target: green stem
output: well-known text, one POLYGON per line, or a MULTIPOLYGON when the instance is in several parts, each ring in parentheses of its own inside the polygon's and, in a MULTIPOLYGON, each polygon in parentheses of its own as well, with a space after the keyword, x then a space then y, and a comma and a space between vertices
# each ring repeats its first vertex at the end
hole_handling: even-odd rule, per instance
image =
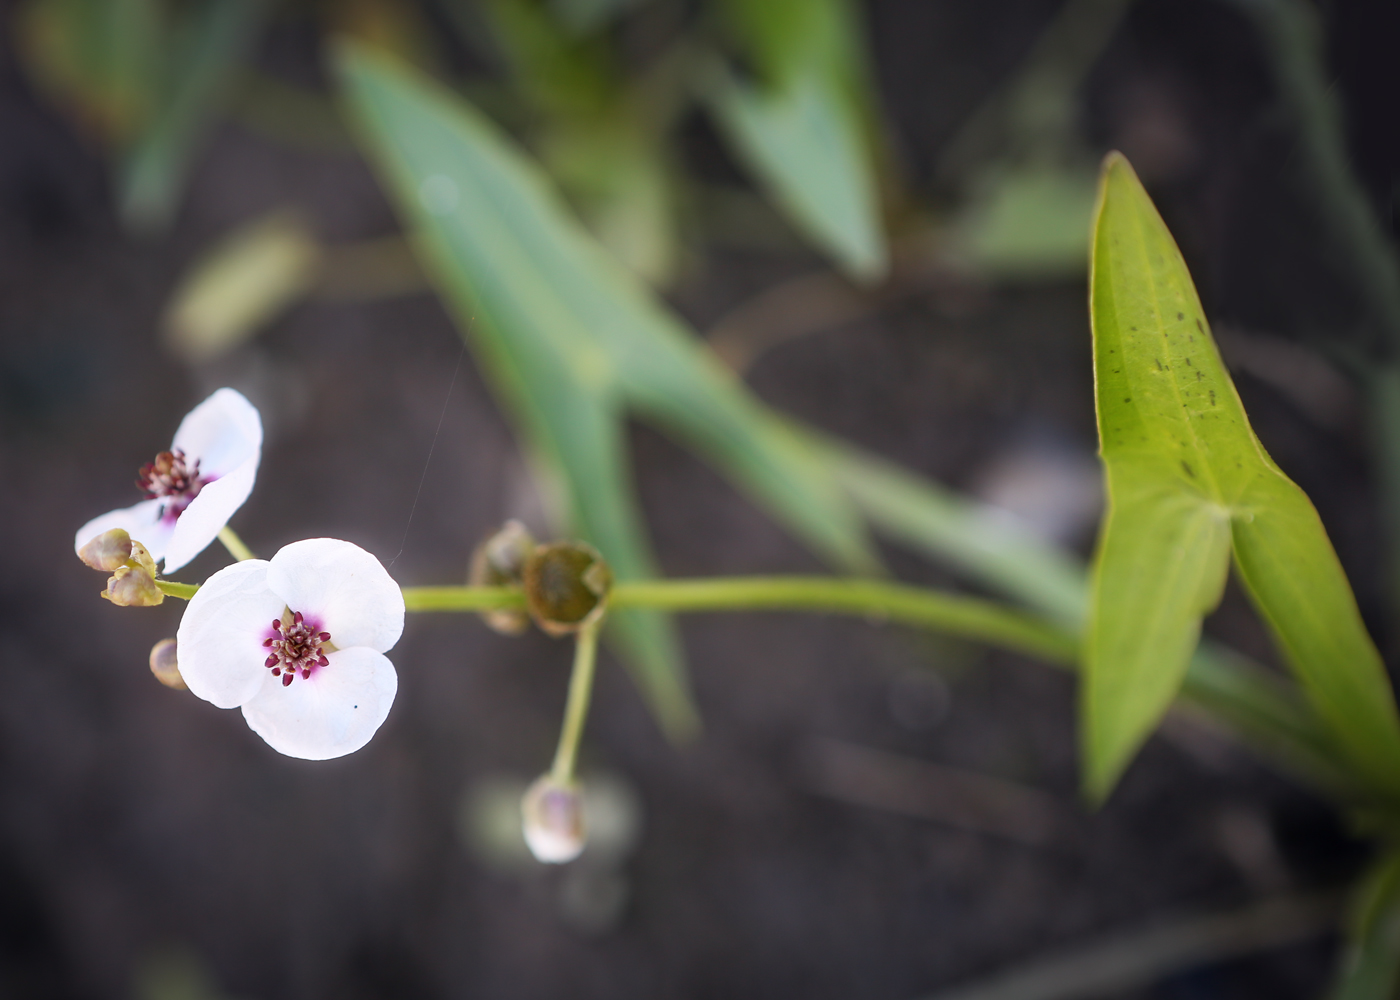
MULTIPOLYGON (((1077 662, 1077 630, 1068 625, 1053 624, 985 600, 947 594, 923 588, 860 578, 808 577, 724 577, 698 580, 623 581, 614 585, 609 602, 610 609, 640 608, 681 612, 768 610, 840 613, 932 629, 1037 656, 1053 664, 1073 669, 1077 662)), ((1245 658, 1205 643, 1193 659, 1181 691, 1181 702, 1204 712, 1258 750, 1286 764, 1313 783, 1344 796, 1355 792, 1351 782, 1333 764, 1331 743, 1292 685, 1245 658)), ((517 589, 458 586, 403 587, 406 610, 414 612, 467 612, 524 607, 524 597, 517 589)), ((158 580, 157 584, 167 596, 189 599, 198 586, 158 580)), ((570 712, 586 710, 587 692, 571 687, 570 712)), ((571 767, 570 755, 560 760, 571 767)))
POLYGON ((610 608, 644 608, 673 611, 784 610, 855 614, 918 627, 934 629, 1042 657, 1057 663, 1072 663, 1077 657, 1078 640, 1070 631, 989 601, 941 593, 924 588, 860 578, 793 577, 751 577, 696 580, 632 581, 615 583, 610 599, 610 608))
MULTIPOLYGON (((859 578, 811 577, 724 577, 699 580, 628 581, 615 583, 608 602, 611 609, 639 608, 674 611, 781 610, 853 614, 948 632, 1063 663, 1072 663, 1077 655, 1077 638, 1068 630, 985 600, 945 594, 924 588, 859 578)), ((502 588, 446 586, 402 588, 409 611, 471 611, 525 606, 520 592, 502 588)))
POLYGON ((257 558, 254 554, 231 528, 226 525, 218 532, 217 537, 234 559, 240 561, 251 560, 257 558))
POLYGON ((518 590, 501 587, 446 586, 413 586, 402 588, 407 612, 454 612, 525 608, 524 594, 518 590))
POLYGON ((575 657, 568 693, 564 721, 556 754, 551 770, 551 778, 558 786, 567 787, 573 784, 578 748, 589 706, 595 673, 598 631, 602 620, 597 620, 583 627, 577 635, 575 657))
POLYGON ((187 584, 157 578, 155 582, 158 589, 167 596, 174 597, 185 600, 189 600, 199 588, 199 584, 187 584))

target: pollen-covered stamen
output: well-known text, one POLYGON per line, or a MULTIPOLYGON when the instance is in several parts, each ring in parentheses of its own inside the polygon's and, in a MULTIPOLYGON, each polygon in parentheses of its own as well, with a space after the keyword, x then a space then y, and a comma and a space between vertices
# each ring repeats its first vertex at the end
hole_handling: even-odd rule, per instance
POLYGON ((272 670, 272 676, 281 676, 283 686, 289 685, 298 674, 304 679, 308 679, 313 668, 328 666, 327 649, 323 648, 329 645, 330 633, 316 630, 305 621, 302 613, 296 612, 273 621, 270 626, 275 634, 265 639, 262 645, 271 649, 264 665, 272 670))
POLYGON ((148 499, 170 498, 165 511, 178 515, 194 498, 208 481, 199 474, 200 459, 188 460, 183 451, 178 449, 159 453, 153 462, 147 463, 138 470, 137 486, 148 499))

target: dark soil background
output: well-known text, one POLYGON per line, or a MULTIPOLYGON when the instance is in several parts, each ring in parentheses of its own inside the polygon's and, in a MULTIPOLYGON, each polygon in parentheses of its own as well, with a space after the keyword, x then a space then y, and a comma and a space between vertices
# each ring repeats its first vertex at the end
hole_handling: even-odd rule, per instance
MULTIPOLYGON (((26 83, 7 41, 0 48, 0 509, 7 532, 0 591, 0 995, 30 999, 153 996, 152 976, 191 966, 222 995, 250 998, 625 997, 913 998, 1097 936, 1288 889, 1338 886, 1365 858, 1326 806, 1229 744, 1192 731, 1152 741, 1108 806, 1092 816, 1078 804, 1071 680, 1038 664, 853 621, 766 615, 695 617, 682 625, 706 732, 692 747, 667 745, 622 670, 605 658, 584 756, 632 786, 645 819, 636 851, 597 877, 491 863, 462 837, 462 796, 485 780, 529 780, 548 763, 558 729, 569 649, 540 635, 503 639, 466 616, 413 616, 395 651, 401 690, 387 724, 363 752, 324 764, 281 758, 240 717, 154 683, 145 664, 151 643, 174 633, 181 605, 121 610, 96 599, 102 581, 72 556, 72 531, 91 515, 138 499, 124 484, 168 440, 184 411, 219 385, 238 386, 263 408, 268 434, 257 490, 232 524, 262 554, 303 536, 345 537, 381 556, 402 583, 459 581, 474 542, 529 503, 513 437, 468 357, 448 394, 461 343, 442 308, 427 294, 370 305, 305 304, 218 366, 192 372, 162 352, 157 324, 170 291, 192 256, 240 220, 289 201, 304 207, 327 239, 389 234, 396 223, 367 168, 352 155, 294 150, 228 123, 207 144, 173 233, 144 243, 125 236, 115 217, 103 163, 26 83), (824 737, 1016 781, 1054 797, 1069 832, 1039 846, 814 795, 802 761, 824 737), (445 399, 445 419, 405 541, 405 528, 445 399), (900 708, 906 698, 943 700, 923 716, 900 708)), ((1133 156, 1183 246, 1216 322, 1272 343, 1345 335, 1365 317, 1289 167, 1294 145, 1251 26, 1229 5, 1208 0, 1140 0, 1091 79, 1083 120, 1095 143, 1133 156), (1151 138, 1166 129, 1171 153, 1153 160, 1151 138)), ((1082 284, 954 297, 931 291, 765 353, 747 374, 768 402, 963 489, 1030 436, 1084 458, 1094 447, 1088 324, 1082 284)), ((1024 55, 1059 3, 878 0, 867 5, 875 68, 912 188, 924 190, 942 144, 1024 55)), ((1267 448, 1317 501, 1379 639, 1387 640, 1377 515, 1359 401, 1348 396, 1324 418, 1242 364, 1238 384, 1267 448)), ((812 558, 698 461, 648 429, 632 435, 638 485, 662 565, 672 575, 820 570, 812 558)), ((1354 0, 1325 8, 1357 165, 1388 219, 1400 163, 1395 15, 1383 4, 1354 0)), ((1326 935, 1244 959, 1184 971, 1134 996, 1161 998, 1319 997, 1339 943, 1326 935)), ((716 251, 698 260, 674 300, 702 328, 752 293, 818 262, 716 251)), ((1236 594, 1211 627, 1263 657, 1268 643, 1236 594)), ((891 549, 890 565, 906 579, 951 583, 938 568, 891 549)), ((314 48, 273 37, 278 58, 314 60, 314 48)), ((216 546, 180 575, 197 580, 221 565, 216 546)), ((697 122, 693 145, 718 159, 712 136, 697 122)))

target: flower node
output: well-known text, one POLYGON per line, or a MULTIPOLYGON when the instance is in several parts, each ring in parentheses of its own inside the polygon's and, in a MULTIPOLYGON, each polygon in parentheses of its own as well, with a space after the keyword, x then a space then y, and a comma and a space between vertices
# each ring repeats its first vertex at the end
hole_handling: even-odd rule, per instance
POLYGON ((525 563, 523 577, 528 609, 541 629, 554 637, 570 634, 594 622, 604 614, 612 582, 612 571, 596 550, 580 541, 536 546, 525 563))
MULTIPOLYGON (((524 566, 535 546, 535 541, 523 524, 516 520, 510 520, 477 547, 471 559, 468 578, 470 585, 479 586, 520 588, 523 582, 524 566)), ((517 609, 492 609, 480 613, 487 626, 502 634, 519 635, 528 628, 529 618, 524 611, 517 609)))
POLYGON ((200 491, 207 481, 199 475, 200 459, 188 460, 182 448, 175 448, 170 451, 160 452, 153 461, 144 465, 139 469, 136 484, 148 500, 170 498, 165 511, 179 513, 200 491))
POLYGON ((304 679, 309 679, 314 668, 327 666, 329 662, 326 653, 334 650, 333 646, 328 647, 331 635, 307 622, 302 613, 287 611, 281 619, 274 619, 270 625, 274 634, 264 640, 263 645, 271 650, 263 665, 270 668, 274 677, 281 676, 283 686, 290 685, 298 674, 304 679))

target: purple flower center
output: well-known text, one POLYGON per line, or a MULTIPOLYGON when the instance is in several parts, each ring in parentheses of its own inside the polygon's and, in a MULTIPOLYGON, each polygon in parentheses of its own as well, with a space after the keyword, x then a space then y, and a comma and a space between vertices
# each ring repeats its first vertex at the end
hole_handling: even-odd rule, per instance
POLYGON ((304 679, 309 679, 314 668, 327 666, 329 661, 322 647, 329 642, 331 635, 306 621, 302 613, 295 612, 288 623, 285 615, 280 619, 274 619, 271 625, 272 633, 261 644, 271 650, 264 664, 270 668, 274 677, 281 676, 283 686, 290 685, 298 673, 304 679))
POLYGON ((167 498, 168 502, 162 507, 162 517, 178 517, 209 480, 199 475, 199 458, 189 461, 182 450, 178 449, 159 453, 153 461, 142 466, 138 471, 137 488, 142 490, 147 500, 167 498))

